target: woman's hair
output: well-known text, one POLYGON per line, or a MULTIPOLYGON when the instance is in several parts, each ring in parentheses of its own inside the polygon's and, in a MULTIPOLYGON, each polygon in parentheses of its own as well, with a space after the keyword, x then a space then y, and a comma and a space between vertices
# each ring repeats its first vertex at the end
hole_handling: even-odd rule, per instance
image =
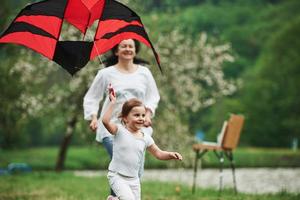
MULTIPOLYGON (((106 68, 107 67, 114 65, 118 63, 118 56, 115 55, 116 51, 117 52, 119 44, 117 44, 111 49, 110 54, 103 62, 106 68)), ((149 62, 139 58, 135 57, 134 58, 133 63, 138 64, 149 64, 149 62)), ((140 42, 136 41, 138 40, 133 39, 135 46, 135 53, 138 54, 140 50, 141 47, 140 42)))
POLYGON ((145 105, 142 102, 136 98, 133 98, 127 101, 123 104, 121 112, 119 116, 120 119, 121 117, 121 119, 125 117, 127 117, 130 112, 134 107, 143 106, 145 105))

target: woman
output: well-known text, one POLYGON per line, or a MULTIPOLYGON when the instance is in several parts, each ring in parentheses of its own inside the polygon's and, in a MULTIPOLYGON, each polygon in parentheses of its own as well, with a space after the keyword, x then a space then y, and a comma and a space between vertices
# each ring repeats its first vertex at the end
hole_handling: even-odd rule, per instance
MULTIPOLYGON (((84 98, 84 118, 87 120, 91 120, 90 125, 90 129, 97 132, 96 139, 98 142, 102 142, 108 153, 112 158, 112 145, 113 137, 106 129, 101 121, 104 113, 107 109, 109 103, 108 86, 112 86, 117 97, 117 100, 114 111, 112 115, 111 121, 115 123, 121 123, 118 118, 118 114, 121 112, 121 108, 124 102, 132 98, 140 99, 146 105, 146 115, 144 125, 145 127, 141 130, 147 134, 152 135, 151 118, 153 117, 160 98, 155 81, 149 69, 141 65, 141 63, 147 63, 144 61, 136 58, 136 55, 139 51, 140 46, 138 42, 132 39, 128 39, 122 41, 112 49, 112 56, 105 61, 106 68, 99 71, 84 98), (99 104, 105 95, 105 98, 100 115, 99 120, 97 115, 99 108, 99 104)), ((143 163, 141 163, 141 169, 143 168, 143 163)), ((141 175, 141 170, 140 169, 140 177, 141 175)))

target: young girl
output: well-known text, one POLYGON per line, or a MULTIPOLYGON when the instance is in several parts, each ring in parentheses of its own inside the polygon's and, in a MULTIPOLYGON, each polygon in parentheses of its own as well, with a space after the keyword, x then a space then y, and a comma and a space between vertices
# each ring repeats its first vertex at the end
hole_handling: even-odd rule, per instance
POLYGON ((115 136, 113 143, 113 156, 109 166, 108 178, 110 186, 120 200, 141 200, 141 191, 138 173, 143 157, 145 149, 146 149, 159 160, 168 160, 173 159, 182 160, 182 157, 179 153, 175 152, 162 151, 154 142, 151 136, 144 134, 141 130, 144 124, 146 113, 146 109, 142 102, 135 98, 129 100, 124 103, 120 115, 123 125, 118 124, 111 122, 111 116, 113 112, 116 99, 112 90, 110 88, 109 96, 111 100, 105 113, 102 119, 102 121, 105 127, 111 134, 115 136))

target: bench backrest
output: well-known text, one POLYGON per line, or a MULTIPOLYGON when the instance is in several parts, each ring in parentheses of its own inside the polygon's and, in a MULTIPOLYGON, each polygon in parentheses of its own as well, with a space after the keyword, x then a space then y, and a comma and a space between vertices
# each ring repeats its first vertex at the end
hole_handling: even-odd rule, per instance
POLYGON ((242 115, 238 115, 232 114, 230 118, 227 123, 226 131, 225 131, 222 143, 222 148, 232 150, 236 148, 239 141, 240 136, 242 128, 243 128, 244 121, 244 117, 242 115))

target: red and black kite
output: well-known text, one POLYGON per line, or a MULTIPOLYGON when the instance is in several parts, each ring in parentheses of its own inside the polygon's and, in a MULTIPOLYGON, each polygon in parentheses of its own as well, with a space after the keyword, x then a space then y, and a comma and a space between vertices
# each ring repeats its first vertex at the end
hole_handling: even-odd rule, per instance
POLYGON ((123 40, 131 38, 139 41, 151 48, 155 56, 158 65, 161 70, 158 56, 145 30, 140 18, 136 13, 126 6, 114 0, 45 0, 40 2, 31 4, 27 6, 22 10, 4 33, 0 36, 0 43, 14 43, 26 46, 54 61, 60 65, 73 75, 87 64, 89 60, 93 59, 98 55, 106 52, 123 40), (61 28, 64 20, 73 25, 85 35, 88 28, 92 25, 95 20, 99 20, 96 32, 93 41, 60 41, 61 28))

